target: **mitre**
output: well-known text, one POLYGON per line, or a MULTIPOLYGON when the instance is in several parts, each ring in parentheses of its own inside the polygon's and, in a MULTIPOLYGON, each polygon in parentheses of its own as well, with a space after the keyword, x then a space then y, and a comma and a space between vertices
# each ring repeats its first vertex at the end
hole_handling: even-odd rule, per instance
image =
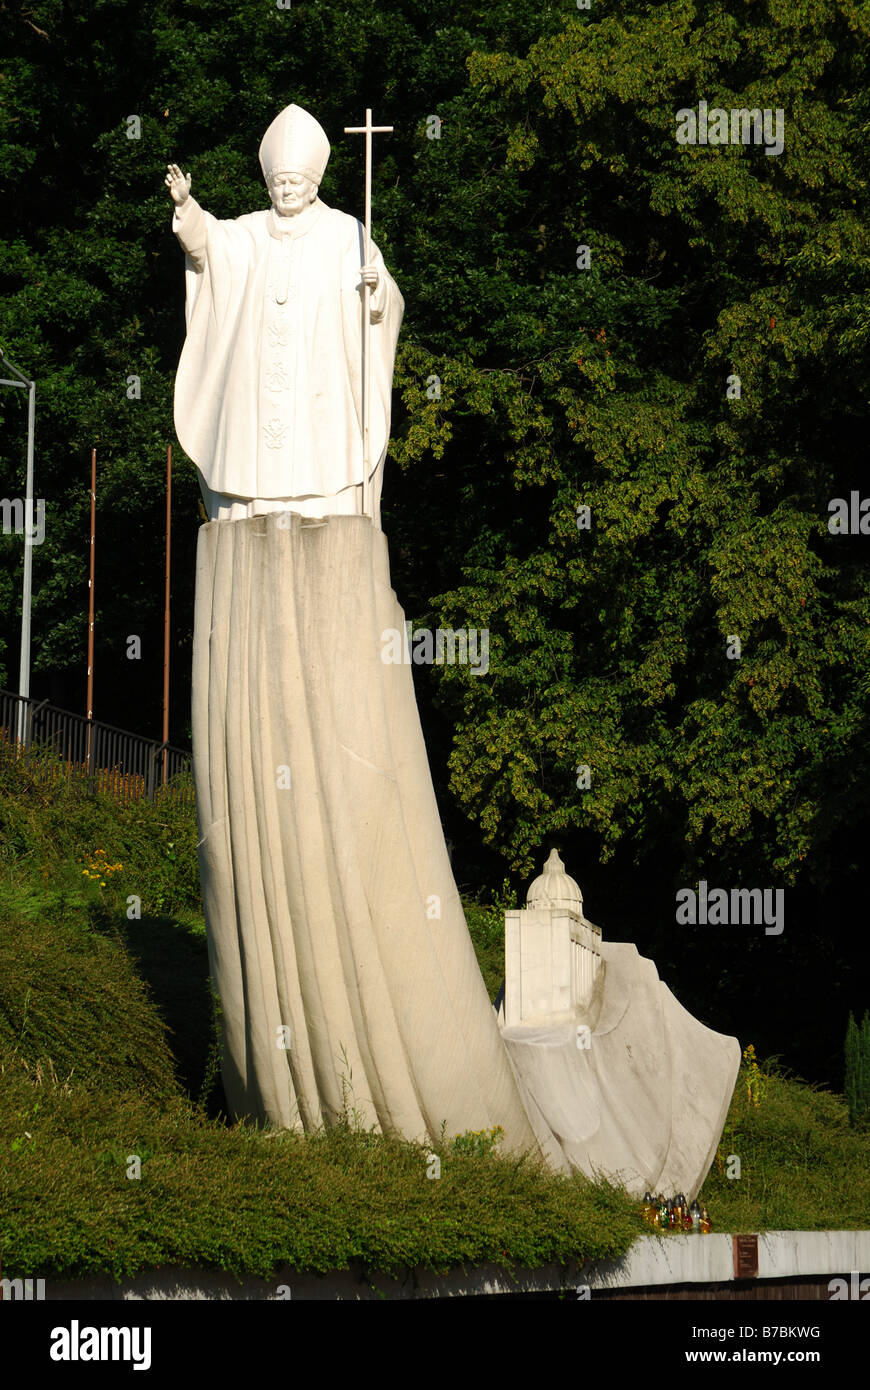
POLYGON ((319 186, 330 154, 330 144, 324 131, 316 119, 296 104, 290 104, 274 119, 263 137, 259 151, 260 164, 267 184, 275 172, 300 173, 319 186))

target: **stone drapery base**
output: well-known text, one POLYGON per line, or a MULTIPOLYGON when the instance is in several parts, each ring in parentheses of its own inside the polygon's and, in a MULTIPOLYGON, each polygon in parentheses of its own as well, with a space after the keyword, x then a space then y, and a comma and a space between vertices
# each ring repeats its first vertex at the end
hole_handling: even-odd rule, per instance
POLYGON ((193 740, 202 881, 212 975, 223 1004, 223 1086, 235 1115, 306 1131, 354 1110, 362 1123, 428 1143, 446 1134, 503 1126, 507 1148, 537 1146, 472 948, 444 842, 418 715, 410 666, 381 661, 384 630, 403 630, 404 615, 391 588, 386 537, 363 516, 331 516, 318 521, 273 513, 238 521, 213 521, 199 529, 193 671, 193 740))
POLYGON ((602 1173, 640 1197, 647 1190, 669 1196, 682 1192, 693 1201, 710 1167, 725 1123, 742 1053, 737 1040, 709 1029, 686 1011, 659 977, 654 962, 639 955, 634 944, 601 941, 602 962, 588 1006, 568 1022, 507 1027, 502 1033, 524 1093, 531 1093, 547 1128, 572 1166, 591 1177, 602 1173))

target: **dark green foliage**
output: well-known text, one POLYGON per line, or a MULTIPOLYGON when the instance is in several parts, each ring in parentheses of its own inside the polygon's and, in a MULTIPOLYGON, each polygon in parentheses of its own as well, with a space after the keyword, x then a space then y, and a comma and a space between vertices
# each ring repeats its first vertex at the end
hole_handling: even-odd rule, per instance
MULTIPOLYGON (((866 815, 866 782, 858 770, 865 746, 867 589, 854 543, 827 534, 827 500, 860 478, 866 395, 852 347, 867 335, 858 284, 866 295, 865 147, 852 97, 856 73, 866 73, 866 16, 850 5, 788 6, 770 22, 718 3, 703 10, 677 3, 648 8, 630 5, 537 41, 527 54, 478 52, 469 61, 476 126, 485 112, 499 131, 488 225, 500 228, 516 198, 525 214, 496 257, 514 292, 510 315, 493 318, 473 364, 455 353, 440 410, 458 452, 472 417, 489 439, 483 459, 506 460, 515 497, 498 507, 485 468, 476 467, 465 502, 474 502, 464 579, 436 604, 440 619, 489 624, 496 653, 486 682, 458 669, 442 673, 458 723, 450 762, 454 793, 517 870, 527 876, 542 838, 589 829, 607 859, 627 837, 636 855, 665 842, 687 875, 709 865, 786 884, 823 873, 846 806, 866 815), (673 112, 697 93, 725 106, 740 105, 751 87, 752 104, 786 108, 787 140, 780 159, 738 146, 715 150, 677 146, 673 112), (592 270, 575 270, 574 247, 592 246, 592 270), (576 791, 574 768, 592 768, 592 792, 576 791), (592 530, 577 532, 574 509, 591 506, 592 530), (729 373, 742 377, 741 400, 724 397, 729 373), (741 636, 742 660, 725 659, 730 633, 741 636), (849 398, 846 410, 831 409, 837 391, 849 398)), ((446 135, 439 155, 455 169, 461 150, 446 135)))
POLYGON ((870 1012, 866 1012, 859 1028, 851 1012, 848 1021, 845 1045, 845 1092, 851 1124, 857 1128, 867 1128, 870 1124, 870 1012))

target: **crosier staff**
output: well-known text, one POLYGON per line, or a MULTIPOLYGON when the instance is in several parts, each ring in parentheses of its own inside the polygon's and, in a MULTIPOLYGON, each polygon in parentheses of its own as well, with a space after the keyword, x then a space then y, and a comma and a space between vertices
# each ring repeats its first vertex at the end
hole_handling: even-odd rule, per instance
POLYGON ((362 515, 371 515, 370 451, 369 438, 370 364, 370 292, 377 284, 378 274, 375 268, 369 264, 371 252, 371 177, 372 133, 392 133, 393 127, 373 127, 372 122, 372 110, 367 107, 365 127, 344 128, 345 133, 360 133, 365 135, 365 220, 364 265, 361 271, 363 283, 363 343, 364 365, 362 401, 363 433, 363 460, 362 515))

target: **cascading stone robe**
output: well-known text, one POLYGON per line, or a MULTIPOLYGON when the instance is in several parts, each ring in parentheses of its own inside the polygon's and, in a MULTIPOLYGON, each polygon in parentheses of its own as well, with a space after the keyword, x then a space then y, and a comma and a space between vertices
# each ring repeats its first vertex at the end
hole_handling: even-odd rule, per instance
MULTIPOLYGON (((227 1101, 236 1116, 305 1130, 338 1118, 346 1102, 368 1123, 421 1140, 500 1124, 511 1148, 542 1147, 556 1167, 565 1166, 557 1147, 530 1122, 480 976, 445 848, 408 666, 383 663, 381 632, 405 625, 391 588, 385 537, 377 525, 380 478, 388 440, 393 362, 404 302, 375 245, 365 258, 361 224, 317 201, 293 217, 263 212, 219 222, 188 196, 176 207, 173 227, 187 255, 187 337, 176 380, 175 415, 179 441, 198 467, 211 522, 200 530, 193 663, 193 737, 200 861, 211 970, 222 1006, 222 1072, 227 1101), (349 516, 363 480, 361 264, 379 272, 370 298, 372 391, 369 415, 373 516, 349 516)), ((261 163, 320 176, 326 156, 305 113, 288 107, 285 144, 261 163)))
POLYGON ((193 738, 201 872, 212 975, 221 999, 224 1089, 234 1114, 305 1131, 340 1118, 346 1104, 366 1125, 432 1143, 441 1135, 502 1126, 509 1148, 541 1147, 555 1167, 567 1167, 557 1144, 527 1114, 475 956, 445 846, 408 664, 384 661, 381 634, 405 622, 390 583, 387 537, 364 516, 331 516, 319 521, 290 514, 210 523, 199 532, 193 666, 193 738))

